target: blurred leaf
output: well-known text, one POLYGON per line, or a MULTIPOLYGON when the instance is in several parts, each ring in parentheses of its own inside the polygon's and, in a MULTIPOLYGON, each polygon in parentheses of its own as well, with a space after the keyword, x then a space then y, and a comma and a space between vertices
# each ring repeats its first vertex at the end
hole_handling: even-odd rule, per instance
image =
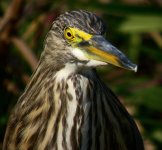
POLYGON ((131 59, 136 62, 137 62, 140 54, 140 48, 141 42, 141 38, 140 34, 133 33, 135 34, 131 34, 130 41, 128 54, 131 59))
POLYGON ((152 134, 153 138, 158 141, 161 142, 162 142, 162 129, 160 130, 155 130, 152 134))
POLYGON ((160 87, 150 87, 152 88, 148 88, 137 90, 139 91, 134 92, 133 99, 134 100, 133 103, 135 103, 139 105, 143 105, 148 108, 152 110, 153 112, 153 110, 160 111, 162 112, 161 97, 162 99, 162 88, 160 87))
POLYGON ((128 16, 128 18, 120 25, 118 30, 122 32, 129 33, 137 33, 135 34, 139 33, 155 31, 162 31, 162 16, 155 16, 141 15, 137 16, 133 15, 132 16, 128 16))

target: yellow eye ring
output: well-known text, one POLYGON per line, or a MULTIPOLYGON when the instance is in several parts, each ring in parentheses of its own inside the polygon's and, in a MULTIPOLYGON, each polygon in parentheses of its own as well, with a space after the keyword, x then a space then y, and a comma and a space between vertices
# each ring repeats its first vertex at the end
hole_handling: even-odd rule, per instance
POLYGON ((73 40, 74 38, 74 34, 70 28, 65 28, 64 31, 64 37, 68 40, 73 40))

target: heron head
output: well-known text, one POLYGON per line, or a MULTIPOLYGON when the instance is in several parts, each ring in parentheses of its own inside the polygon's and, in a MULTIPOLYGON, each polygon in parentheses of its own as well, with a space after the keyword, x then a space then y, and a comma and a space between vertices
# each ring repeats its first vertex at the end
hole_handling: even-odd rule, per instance
POLYGON ((54 60, 61 64, 72 63, 78 64, 78 66, 93 67, 110 64, 123 68, 130 70, 137 71, 137 65, 133 64, 121 51, 114 46, 107 40, 105 39, 104 35, 106 31, 106 26, 102 19, 92 13, 81 10, 76 11, 71 11, 59 16, 53 23, 52 27, 46 38, 45 51, 48 54, 50 54, 51 61, 54 60))

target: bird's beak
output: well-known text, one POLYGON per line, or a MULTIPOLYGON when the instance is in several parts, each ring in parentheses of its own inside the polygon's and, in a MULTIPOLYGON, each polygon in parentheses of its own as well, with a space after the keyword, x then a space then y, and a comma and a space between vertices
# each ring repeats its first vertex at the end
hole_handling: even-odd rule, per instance
POLYGON ((108 42, 103 36, 99 35, 94 35, 96 36, 92 36, 89 40, 86 40, 81 42, 77 45, 80 49, 84 50, 84 53, 86 53, 86 57, 88 57, 88 59, 101 61, 104 62, 115 65, 116 66, 130 70, 137 71, 137 65, 132 63, 122 52, 108 42))

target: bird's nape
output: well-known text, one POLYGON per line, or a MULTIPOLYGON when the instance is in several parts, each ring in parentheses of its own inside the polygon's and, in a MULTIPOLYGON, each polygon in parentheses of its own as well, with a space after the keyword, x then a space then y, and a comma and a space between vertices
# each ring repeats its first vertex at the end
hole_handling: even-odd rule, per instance
POLYGON ((41 56, 38 66, 24 92, 20 98, 11 114, 8 124, 3 145, 3 150, 26 150, 30 149, 35 150, 51 150, 55 149, 64 150, 77 150, 75 149, 88 150, 90 149, 95 150, 144 150, 142 139, 137 127, 134 121, 120 102, 110 89, 106 87, 104 83, 99 78, 96 72, 93 68, 97 66, 111 64, 127 69, 136 71, 137 67, 121 52, 115 47, 110 44, 103 36, 106 30, 106 27, 103 21, 98 17, 92 13, 81 10, 75 10, 61 15, 54 21, 45 41, 44 51, 41 56))

